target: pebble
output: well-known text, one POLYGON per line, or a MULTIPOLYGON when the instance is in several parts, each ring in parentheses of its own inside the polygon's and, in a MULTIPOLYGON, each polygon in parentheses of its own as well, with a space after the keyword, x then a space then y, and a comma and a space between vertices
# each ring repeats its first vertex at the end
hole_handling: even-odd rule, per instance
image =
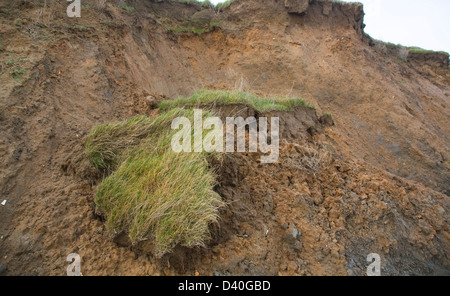
POLYGON ((295 228, 294 228, 292 232, 293 237, 296 239, 300 239, 300 238, 302 234, 301 230, 299 230, 295 228))
POLYGON ((293 247, 295 251, 300 252, 302 251, 303 247, 302 243, 298 240, 297 239, 294 243, 294 246, 293 247))

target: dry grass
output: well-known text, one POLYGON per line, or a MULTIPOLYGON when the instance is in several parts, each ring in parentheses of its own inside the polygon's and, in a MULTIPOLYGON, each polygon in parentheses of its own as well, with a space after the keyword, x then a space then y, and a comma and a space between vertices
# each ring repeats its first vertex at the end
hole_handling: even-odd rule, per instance
POLYGON ((290 165, 298 169, 312 172, 313 176, 319 173, 332 162, 332 156, 330 152, 323 148, 319 146, 309 145, 304 146, 296 145, 295 150, 301 155, 290 158, 290 165))
POLYGON ((87 137, 85 146, 90 162, 99 169, 109 171, 114 170, 120 161, 124 151, 137 145, 143 140, 149 137, 156 138, 169 129, 172 121, 177 116, 182 114, 182 110, 175 109, 163 114, 155 119, 151 119, 145 116, 138 116, 126 121, 103 124, 94 127, 87 137))

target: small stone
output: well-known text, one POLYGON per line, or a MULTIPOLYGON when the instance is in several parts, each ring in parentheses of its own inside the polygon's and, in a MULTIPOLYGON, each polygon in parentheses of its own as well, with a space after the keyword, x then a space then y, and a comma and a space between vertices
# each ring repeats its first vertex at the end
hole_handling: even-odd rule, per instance
POLYGON ((301 252, 302 248, 303 247, 301 242, 298 240, 294 242, 294 246, 293 247, 296 252, 301 252))
POLYGON ((298 266, 296 262, 292 261, 290 261, 289 263, 288 261, 287 267, 287 271, 290 272, 295 272, 298 268, 298 266))

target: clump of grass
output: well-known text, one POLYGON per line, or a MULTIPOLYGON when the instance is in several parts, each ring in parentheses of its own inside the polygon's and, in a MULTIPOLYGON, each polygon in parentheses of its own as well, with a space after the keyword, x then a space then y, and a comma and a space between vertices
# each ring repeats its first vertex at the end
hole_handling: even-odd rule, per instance
POLYGON ((163 133, 164 129, 170 126, 175 114, 178 114, 177 110, 173 110, 163 114, 155 119, 151 119, 145 116, 138 116, 125 121, 98 125, 93 128, 87 137, 85 146, 88 157, 90 161, 96 168, 107 171, 113 171, 122 159, 122 154, 128 149, 137 145, 143 140, 147 138, 151 135, 155 137, 163 133))
MULTIPOLYGON (((178 117, 186 117, 193 123, 194 111, 180 107, 211 103, 241 103, 246 104, 260 111, 279 110, 291 110, 297 106, 311 106, 299 98, 261 98, 249 93, 236 91, 224 91, 200 90, 190 97, 161 102, 160 107, 164 112, 153 120, 143 115, 125 121, 103 124, 94 127, 87 137, 85 145, 88 158, 93 165, 99 169, 110 173, 99 186, 96 193, 95 202, 99 211, 105 216, 107 229, 112 234, 126 232, 133 244, 144 240, 153 240, 156 256, 161 256, 172 251, 175 246, 180 245, 188 247, 202 246, 210 236, 209 225, 217 222, 219 208, 225 204, 214 190, 217 177, 208 164, 209 157, 220 159, 220 154, 203 152, 199 153, 177 153, 172 150, 171 141, 176 131, 171 129, 172 120, 178 117)), ((210 111, 203 112, 204 119, 213 115, 210 111)), ((210 131, 203 130, 203 137, 210 131)))
MULTIPOLYGON (((18 58, 14 56, 5 62, 7 68, 11 69, 10 75, 18 82, 22 83, 24 82, 23 75, 24 77, 27 72, 27 70, 24 66, 24 64, 28 62, 27 55, 21 56, 23 57, 18 58)), ((1 71, 3 74, 3 64, 2 67, 2 71, 1 71)))
POLYGON ((240 104, 245 104, 260 112, 265 111, 289 111, 298 106, 305 106, 310 108, 314 108, 312 105, 300 98, 287 98, 281 97, 267 98, 259 97, 251 93, 239 91, 215 90, 210 90, 204 89, 199 91, 188 97, 179 97, 173 100, 167 100, 160 103, 159 108, 163 110, 166 110, 177 107, 193 106, 197 106, 205 104, 231 104, 235 103, 240 104))
POLYGON ((410 53, 427 54, 437 53, 449 55, 447 52, 442 51, 438 51, 428 50, 418 47, 410 47, 408 48, 409 52, 410 53))
POLYGON ((26 69, 24 68, 20 68, 22 69, 16 69, 12 70, 11 74, 15 80, 20 81, 21 81, 21 80, 20 76, 21 77, 26 74, 26 69))
MULTIPOLYGON (((133 243, 150 239, 154 242, 155 254, 159 257, 171 251, 177 244, 188 247, 202 246, 210 236, 209 225, 218 221, 218 209, 224 205, 220 197, 213 189, 216 184, 216 176, 208 165, 207 158, 220 156, 206 153, 175 153, 171 148, 171 140, 174 133, 169 126, 174 118, 184 116, 193 121, 193 110, 175 108, 153 119, 141 116, 122 122, 101 125, 94 128, 89 135, 86 142, 86 148, 89 160, 98 168, 115 167, 115 171, 101 182, 97 190, 95 201, 98 209, 105 215, 107 229, 112 233, 126 232, 133 243)), ((205 118, 212 115, 208 112, 204 112, 205 118)))
POLYGON ((207 30, 208 29, 204 28, 186 27, 169 27, 168 30, 172 32, 179 33, 193 33, 197 35, 200 35, 206 32, 207 30))

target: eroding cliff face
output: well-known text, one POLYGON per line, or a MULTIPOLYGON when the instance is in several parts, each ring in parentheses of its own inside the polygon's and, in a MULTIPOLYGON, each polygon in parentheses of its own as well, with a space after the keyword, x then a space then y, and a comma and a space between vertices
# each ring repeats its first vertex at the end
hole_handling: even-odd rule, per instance
POLYGON ((410 52, 408 55, 408 61, 415 63, 432 67, 437 68, 441 68, 445 70, 448 70, 449 66, 449 54, 445 53, 433 52, 420 53, 410 52))
POLYGON ((425 72, 427 68, 433 68, 434 72, 439 71, 439 73, 445 75, 445 74, 449 67, 449 54, 444 52, 436 52, 415 48, 411 48, 404 46, 400 45, 396 45, 372 39, 366 35, 369 45, 372 47, 379 53, 397 58, 405 62, 409 62, 411 66, 415 67, 417 71, 425 70, 425 72))
MULTIPOLYGON (((442 55, 416 56, 377 50, 364 33, 362 5, 323 1, 239 0, 219 11, 193 4, 141 0, 124 3, 109 1, 105 4, 86 0, 79 19, 66 18, 66 3, 47 1, 45 8, 30 1, 0 1, 0 62, 5 70, 0 73, 0 126, 1 196, 8 201, 0 216, 0 263, 8 266, 8 274, 64 275, 66 255, 77 251, 82 257, 84 275, 205 274, 364 274, 367 253, 379 251, 385 263, 384 274, 448 274, 450 157, 450 73, 442 55), (101 176, 89 165, 84 152, 84 136, 96 124, 142 114, 155 115, 155 101, 192 93, 201 88, 246 90, 264 96, 297 96, 315 105, 318 115, 329 110, 336 125, 318 132, 301 130, 303 137, 289 137, 282 143, 280 163, 263 168, 254 155, 230 155, 218 190, 232 205, 222 213, 224 224, 209 248, 200 256, 182 251, 170 266, 134 249, 119 247, 107 233, 102 222, 94 215, 93 196, 101 176), (14 76, 7 63, 10 59, 19 64, 14 76), (313 166, 315 157, 321 159, 324 165, 313 166)), ((304 116, 293 116, 292 125, 313 127, 304 116)))

